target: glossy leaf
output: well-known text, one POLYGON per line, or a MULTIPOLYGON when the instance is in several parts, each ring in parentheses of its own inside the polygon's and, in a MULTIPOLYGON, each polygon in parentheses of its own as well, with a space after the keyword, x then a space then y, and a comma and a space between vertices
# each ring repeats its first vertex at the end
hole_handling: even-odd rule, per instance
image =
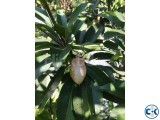
POLYGON ((50 67, 52 63, 52 61, 50 57, 48 57, 45 59, 37 65, 36 64, 35 75, 35 79, 36 79, 43 74, 48 70, 49 70, 50 67))
POLYGON ((95 24, 89 28, 86 33, 84 37, 84 40, 82 41, 89 42, 95 42, 98 37, 102 32, 104 28, 102 25, 98 24, 95 24))
POLYGON ((85 113, 85 112, 83 108, 83 101, 81 92, 82 88, 81 86, 75 86, 73 90, 73 99, 72 97, 73 101, 73 105, 74 115, 76 119, 76 120, 80 120, 85 119, 85 115, 84 117, 85 113))
POLYGON ((76 34, 81 27, 84 23, 85 18, 80 18, 76 20, 74 24, 72 32, 76 35, 76 34))
POLYGON ((115 23, 119 24, 120 22, 118 21, 125 22, 125 19, 123 14, 117 11, 113 12, 109 11, 106 12, 105 12, 101 14, 100 15, 100 16, 105 18, 115 23))
POLYGON ((115 15, 120 21, 125 22, 125 18, 123 14, 121 12, 115 11, 114 13, 115 15))
MULTIPOLYGON (((50 115, 48 110, 44 110, 41 114, 37 114, 35 117, 35 120, 50 120, 50 116, 49 118, 50 115)), ((38 112, 39 112, 39 111, 38 110, 38 112)))
POLYGON ((106 27, 105 29, 104 38, 107 40, 113 37, 120 36, 124 36, 125 35, 124 31, 121 30, 108 28, 106 27))
POLYGON ((120 47, 121 47, 122 50, 125 50, 125 45, 124 41, 121 40, 117 38, 112 39, 114 42, 116 44, 120 47))
POLYGON ((65 39, 66 35, 66 28, 64 26, 57 24, 55 24, 54 27, 54 29, 59 35, 64 37, 65 39))
POLYGON ((76 42, 76 43, 81 44, 83 41, 84 36, 86 32, 86 30, 81 30, 83 31, 78 31, 76 35, 75 34, 76 42))
POLYGON ((44 95, 46 90, 47 90, 48 83, 51 81, 49 80, 51 80, 49 75, 42 75, 37 79, 35 81, 36 84, 35 89, 35 99, 36 97, 35 101, 35 105, 38 106, 39 106, 40 103, 42 98, 43 98, 44 95))
POLYGON ((80 45, 76 44, 77 45, 73 45, 73 49, 80 49, 84 51, 89 52, 96 50, 102 50, 103 48, 103 44, 97 43, 85 42, 87 43, 84 43, 80 45))
POLYGON ((37 23, 36 24, 36 28, 40 30, 45 33, 45 34, 57 43, 61 44, 60 43, 59 41, 58 34, 54 31, 53 30, 53 29, 43 24, 37 23))
POLYGON ((51 77, 51 80, 48 86, 46 92, 45 90, 45 94, 44 94, 42 99, 41 100, 39 107, 39 111, 40 109, 39 113, 40 111, 41 113, 44 108, 49 99, 54 92, 57 88, 61 80, 62 80, 65 68, 63 67, 61 67, 57 73, 52 79, 51 77))
POLYGON ((87 7, 87 3, 83 3, 77 7, 73 12, 70 17, 68 24, 68 26, 71 26, 76 20, 79 14, 87 7))
POLYGON ((35 17, 40 20, 44 22, 44 23, 50 27, 52 27, 50 20, 47 15, 46 11, 38 7, 35 7, 35 17))
POLYGON ((90 116, 95 114, 94 101, 93 101, 92 86, 92 81, 90 79, 88 75, 85 77, 84 83, 82 85, 82 92, 81 90, 83 101, 83 107, 85 111, 85 117, 88 118, 90 116))
POLYGON ((35 49, 36 51, 47 48, 50 48, 52 45, 49 41, 45 40, 36 40, 35 45, 35 49))
POLYGON ((55 21, 52 15, 52 13, 48 5, 46 0, 40 0, 41 3, 45 9, 49 17, 51 22, 52 22, 52 25, 55 24, 55 21))
POLYGON ((62 60, 64 62, 67 56, 68 56, 71 49, 71 45, 69 45, 60 53, 59 60, 62 60))
POLYGON ((88 119, 91 115, 95 114, 95 110, 94 105, 92 94, 91 81, 90 81, 88 76, 87 75, 83 83, 79 86, 75 86, 73 92, 74 90, 73 95, 73 109, 74 107, 75 116, 76 120, 88 119))
POLYGON ((110 49, 117 50, 118 49, 118 45, 113 42, 114 41, 108 40, 103 43, 105 47, 109 48, 110 49))
POLYGON ((88 75, 86 75, 84 85, 85 83, 85 88, 86 86, 85 90, 82 91, 82 95, 84 97, 86 95, 88 100, 89 101, 85 101, 86 103, 84 103, 85 106, 87 102, 88 102, 88 106, 90 110, 90 112, 92 116, 95 115, 95 107, 94 103, 93 96, 94 93, 92 93, 92 89, 93 83, 91 79, 88 75), (84 94, 85 94, 84 96, 83 94, 84 94))
POLYGON ((100 91, 97 83, 92 83, 92 89, 93 101, 95 109, 95 113, 98 114, 101 110, 102 106, 103 98, 102 92, 100 91))
POLYGON ((35 57, 38 57, 45 54, 50 54, 50 50, 49 49, 47 50, 38 51, 35 53, 35 57))
POLYGON ((114 72, 112 68, 113 67, 104 66, 106 67, 99 66, 100 69, 106 74, 107 74, 107 75, 114 84, 115 82, 115 81, 113 73, 114 72))
POLYGON ((125 56, 122 55, 124 54, 119 53, 115 54, 113 57, 112 55, 111 61, 115 61, 119 59, 121 59, 125 56))
POLYGON ((57 20, 58 24, 62 26, 67 27, 67 19, 65 13, 64 14, 63 10, 58 10, 57 13, 57 20))
POLYGON ((124 105, 119 105, 114 108, 113 109, 110 114, 110 117, 115 119, 118 120, 124 120, 125 118, 125 110, 124 105))
POLYGON ((74 84, 74 83, 69 76, 66 80, 66 81, 63 86, 60 92, 59 99, 58 97, 57 104, 57 110, 56 112, 58 120, 76 120, 74 117, 72 109, 72 95, 74 84))
POLYGON ((91 7, 90 5, 90 9, 89 13, 93 11, 94 11, 98 4, 99 4, 100 0, 90 0, 88 1, 92 3, 91 7))
MULTIPOLYGON (((51 59, 49 58, 50 56, 50 54, 45 54, 40 56, 35 58, 38 63, 39 63, 46 59, 47 58, 51 59)), ((47 61, 46 62, 47 64, 47 61)))
POLYGON ((87 65, 88 74, 92 79, 98 83, 99 86, 100 84, 100 86, 111 82, 111 81, 105 73, 98 68, 99 67, 87 65))
POLYGON ((100 87, 101 90, 113 95, 119 98, 124 99, 125 99, 125 93, 124 92, 119 90, 113 83, 109 83, 100 87))
POLYGON ((114 55, 112 54, 108 51, 104 51, 100 50, 102 51, 93 51, 87 53, 87 55, 86 53, 84 57, 88 60, 96 59, 101 60, 102 59, 107 61, 114 55))
POLYGON ((83 23, 80 28, 77 32, 75 36, 76 40, 76 43, 82 44, 83 42, 84 37, 86 33, 87 25, 88 24, 83 23))

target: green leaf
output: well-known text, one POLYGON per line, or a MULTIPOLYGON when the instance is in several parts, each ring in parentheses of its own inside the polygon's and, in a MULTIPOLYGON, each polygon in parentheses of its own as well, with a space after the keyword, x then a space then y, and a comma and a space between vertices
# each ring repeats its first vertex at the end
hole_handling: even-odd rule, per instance
POLYGON ((70 17, 68 24, 68 26, 71 26, 75 21, 80 13, 86 8, 88 3, 83 3, 77 7, 73 12, 70 17))
POLYGON ((102 106, 103 98, 102 92, 100 91, 98 86, 97 83, 92 83, 92 93, 95 110, 95 113, 98 114, 101 110, 102 106))
POLYGON ((125 71, 124 70, 120 70, 118 69, 114 66, 112 66, 112 69, 118 74, 122 76, 125 76, 125 71))
POLYGON ((90 79, 89 81, 89 79, 88 74, 85 78, 83 84, 82 82, 82 87, 81 91, 83 102, 83 108, 85 112, 84 116, 88 119, 89 117, 90 116, 94 114, 95 112, 93 100, 91 85, 92 84, 90 79))
POLYGON ((91 81, 90 81, 88 76, 86 76, 83 83, 79 86, 74 87, 73 98, 73 106, 75 114, 75 118, 77 118, 76 120, 88 119, 90 116, 95 114, 95 110, 93 101, 92 94, 91 81))
POLYGON ((45 94, 44 94, 42 99, 41 100, 39 107, 40 112, 39 110, 40 114, 43 110, 46 104, 51 96, 57 88, 61 80, 62 80, 65 68, 63 67, 61 67, 57 72, 55 76, 52 78, 51 79, 51 80, 48 86, 46 92, 45 90, 45 94))
POLYGON ((79 20, 78 18, 74 24, 72 31, 75 35, 76 35, 76 34, 83 24, 84 24, 85 18, 79 18, 79 20))
POLYGON ((125 106, 123 105, 119 105, 114 108, 112 110, 110 114, 110 117, 115 119, 118 120, 124 120, 125 118, 125 106))
POLYGON ((120 47, 123 49, 121 50, 125 50, 125 45, 124 41, 117 38, 115 38, 111 40, 115 41, 113 42, 116 44, 120 47))
POLYGON ((87 42, 87 41, 90 42, 95 42, 98 37, 102 32, 104 28, 102 25, 98 24, 95 24, 89 28, 86 33, 84 37, 84 40, 82 41, 87 42))
POLYGON ((52 41, 53 39, 56 43, 60 43, 59 42, 58 34, 51 28, 43 24, 36 23, 36 28, 40 30, 45 33, 45 34, 51 38, 52 38, 52 41))
POLYGON ((42 75, 37 79, 35 81, 36 85, 35 90, 36 90, 35 93, 35 105, 38 106, 39 106, 40 103, 42 98, 43 98, 43 96, 45 92, 50 81, 51 80, 49 75, 48 74, 46 75, 42 75))
POLYGON ((124 91, 119 90, 113 83, 108 83, 108 84, 101 86, 100 87, 101 90, 113 95, 119 98, 124 99, 125 99, 125 95, 124 91))
POLYGON ((83 50, 87 52, 90 52, 96 50, 102 50, 103 46, 103 44, 99 43, 95 43, 87 42, 80 45, 76 44, 75 44, 72 46, 74 50, 75 49, 79 49, 83 50))
POLYGON ((42 9, 39 7, 35 6, 35 11, 40 13, 47 17, 48 17, 48 16, 47 12, 43 9, 42 9))
POLYGON ((114 13, 115 15, 120 21, 125 22, 125 18, 123 14, 121 12, 115 11, 114 13))
POLYGON ((50 54, 50 50, 41 50, 43 51, 38 51, 35 53, 35 57, 38 57, 45 54, 50 54))
POLYGON ((88 75, 88 73, 85 78, 84 82, 85 86, 84 84, 85 88, 86 89, 82 91, 82 94, 83 98, 85 99, 87 98, 84 98, 86 96, 88 99, 88 101, 83 101, 85 102, 84 105, 88 107, 89 105, 90 113, 91 111, 91 116, 94 115, 95 115, 95 108, 94 104, 95 106, 93 98, 94 93, 92 93, 92 89, 93 83, 91 79, 88 75), (86 105, 87 103, 88 105, 88 106, 86 105))
POLYGON ((66 16, 63 11, 64 10, 58 10, 57 13, 57 20, 58 24, 62 26, 67 27, 67 20, 66 16))
POLYGON ((108 11, 106 12, 105 12, 101 14, 100 15, 100 16, 105 18, 117 24, 120 24, 120 22, 125 22, 125 19, 123 14, 117 11, 114 12, 108 11))
POLYGON ((42 55, 38 57, 35 58, 38 63, 42 62, 42 61, 47 58, 51 59, 48 57, 52 56, 49 54, 46 54, 42 55))
POLYGON ((71 45, 69 44, 60 54, 60 60, 65 61, 65 60, 69 54, 69 53, 71 49, 71 45))
POLYGON ((52 63, 51 57, 50 56, 46 58, 41 62, 36 65, 35 74, 35 79, 36 79, 43 74, 48 70, 49 70, 50 67, 52 63))
POLYGON ((124 81, 120 83, 118 87, 120 89, 126 90, 125 89, 125 82, 124 81))
POLYGON ((42 75, 37 79, 35 81, 36 85, 36 89, 41 85, 43 85, 43 87, 47 88, 48 85, 50 81, 49 78, 50 80, 50 76, 48 75, 42 75))
POLYGON ((75 36, 76 40, 76 42, 81 44, 82 43, 83 43, 84 36, 86 32, 87 26, 87 24, 83 23, 80 28, 77 32, 75 36))
POLYGON ((83 101, 81 93, 82 87, 80 86, 75 86, 73 90, 73 105, 74 115, 76 119, 77 120, 81 120, 85 119, 85 115, 84 117, 85 112, 83 106, 83 101))
POLYGON ((103 67, 102 66, 98 66, 106 75, 107 73, 107 75, 114 84, 115 81, 113 73, 114 72, 112 68, 107 66, 103 67))
POLYGON ((50 19, 49 19, 47 14, 46 11, 38 7, 35 7, 35 17, 40 20, 44 22, 44 23, 50 27, 54 27, 51 25, 50 19))
POLYGON ((48 110, 44 110, 41 114, 37 114, 35 117, 35 120, 50 120, 50 115, 48 110))
POLYGON ((49 48, 53 45, 48 41, 46 40, 48 39, 36 39, 35 44, 35 49, 36 51, 47 48, 49 48))
POLYGON ((110 60, 112 61, 116 61, 116 60, 124 58, 123 54, 119 53, 118 53, 113 56, 112 57, 110 60))
POLYGON ((82 30, 82 31, 79 30, 75 36, 76 40, 76 43, 81 44, 83 41, 84 36, 86 32, 86 30, 82 30))
POLYGON ((52 15, 52 13, 46 1, 47 0, 40 0, 41 3, 45 9, 49 17, 51 22, 52 22, 52 25, 55 24, 55 21, 52 15))
POLYGON ((113 37, 120 36, 124 36, 125 34, 125 32, 121 30, 116 29, 112 29, 107 27, 105 28, 104 39, 106 39, 107 40, 113 37))
POLYGON ((59 35, 64 37, 65 39, 66 37, 66 28, 64 26, 57 24, 55 24, 54 27, 54 29, 59 35))
POLYGON ((102 85, 112 82, 105 73, 98 68, 99 67, 87 65, 88 74, 92 79, 98 83, 98 85, 102 86, 102 85))
POLYGON ((117 50, 118 50, 118 45, 111 40, 108 40, 103 43, 105 47, 110 49, 117 50))
POLYGON ((88 1, 92 3, 92 5, 90 7, 89 13, 93 11, 94 11, 98 4, 99 4, 100 0, 90 0, 88 1))
POLYGON ((89 59, 87 60, 91 59, 89 60, 93 59, 97 59, 100 60, 102 59, 105 60, 103 59, 107 60, 111 58, 112 58, 113 54, 109 53, 111 52, 101 51, 91 51, 93 52, 88 52, 85 56, 85 58, 89 59))
POLYGON ((60 92, 59 99, 58 97, 57 104, 57 108, 56 112, 58 120, 75 120, 72 110, 72 95, 74 84, 74 83, 70 77, 68 76, 66 79, 66 81, 63 86, 60 92))

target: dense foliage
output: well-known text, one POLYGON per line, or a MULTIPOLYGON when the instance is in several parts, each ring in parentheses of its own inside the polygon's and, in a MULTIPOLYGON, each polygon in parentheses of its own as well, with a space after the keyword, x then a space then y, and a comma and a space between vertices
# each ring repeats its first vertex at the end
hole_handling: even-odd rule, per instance
POLYGON ((125 96, 125 17, 124 0, 74 0, 76 1, 68 0, 35 0, 35 15, 36 19, 35 28, 35 71, 35 107, 36 120, 124 120, 125 96), (75 84, 69 74, 71 61, 74 57, 82 57, 85 61, 87 71, 86 76, 82 84, 79 85, 75 84))

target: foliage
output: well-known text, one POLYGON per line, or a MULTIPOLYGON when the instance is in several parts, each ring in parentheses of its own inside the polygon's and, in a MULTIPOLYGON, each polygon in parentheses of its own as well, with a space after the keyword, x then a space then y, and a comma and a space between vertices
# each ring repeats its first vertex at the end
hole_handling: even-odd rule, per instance
POLYGON ((35 34, 36 39, 35 46, 35 88, 36 120, 103 120, 124 120, 125 90, 125 19, 124 0, 85 0, 84 2, 80 1, 64 0, 36 0, 35 13, 36 20, 35 25, 36 29, 35 34), (70 62, 75 56, 82 57, 85 61, 87 68, 87 74, 82 84, 78 85, 74 83, 69 74, 70 62))

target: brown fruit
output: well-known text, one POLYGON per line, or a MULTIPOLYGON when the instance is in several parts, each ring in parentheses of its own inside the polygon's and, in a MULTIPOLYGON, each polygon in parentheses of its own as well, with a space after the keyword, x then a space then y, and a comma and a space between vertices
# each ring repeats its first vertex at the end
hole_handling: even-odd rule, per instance
POLYGON ((74 82, 79 85, 82 83, 86 75, 86 66, 84 60, 81 58, 76 57, 78 58, 73 58, 71 62, 71 64, 70 75, 74 82))

